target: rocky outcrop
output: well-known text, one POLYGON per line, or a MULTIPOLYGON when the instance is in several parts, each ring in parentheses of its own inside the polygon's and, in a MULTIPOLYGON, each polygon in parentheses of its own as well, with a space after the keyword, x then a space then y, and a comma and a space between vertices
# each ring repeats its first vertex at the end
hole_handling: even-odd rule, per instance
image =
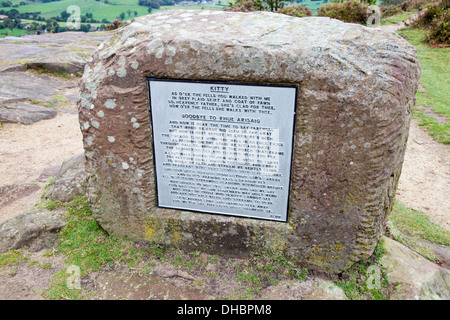
POLYGON ((386 270, 389 283, 394 287, 389 297, 390 300, 450 300, 450 271, 439 266, 433 263, 401 244, 388 238, 384 237, 383 247, 386 249, 386 253, 380 261, 382 266, 386 270))
POLYGON ((198 11, 169 11, 146 16, 122 29, 100 47, 87 65, 81 83, 79 109, 79 119, 83 134, 88 174, 88 196, 94 214, 103 228, 114 235, 175 245, 191 250, 206 250, 228 254, 243 255, 253 251, 268 250, 281 253, 309 267, 338 273, 371 254, 382 236, 386 218, 391 209, 402 164, 420 71, 414 47, 395 33, 319 17, 296 18, 267 12, 239 13, 202 10, 198 11), (298 87, 288 223, 280 223, 159 208, 157 202, 150 103, 147 78, 181 79, 209 81, 230 81, 261 84, 289 84, 298 87))
POLYGON ((86 63, 86 59, 75 54, 69 54, 65 53, 54 56, 50 56, 37 59, 28 63, 28 67, 35 69, 44 69, 49 71, 53 71, 75 75, 79 72, 82 72, 86 63))
POLYGON ((0 122, 12 122, 30 124, 43 119, 48 119, 57 115, 53 108, 42 107, 58 102, 53 97, 59 95, 67 96, 64 91, 70 91, 66 98, 76 103, 74 96, 78 96, 78 78, 67 79, 50 74, 37 75, 34 71, 27 72, 27 68, 38 69, 44 69, 48 71, 54 71, 76 75, 83 71, 86 61, 86 57, 104 40, 109 38, 111 34, 98 34, 78 32, 66 32, 57 34, 30 35, 18 38, 14 37, 0 38, 0 122), (29 101, 34 101, 38 104, 29 105, 29 101), (76 93, 71 92, 76 89, 76 93))
POLYGON ((57 111, 53 108, 41 107, 36 105, 32 105, 24 103, 15 104, 4 106, 0 106, 0 122, 5 122, 20 123, 28 125, 36 122, 40 120, 53 118, 57 115, 57 111))
POLYGON ((27 247, 30 252, 39 251, 43 249, 47 249, 57 245, 58 233, 66 224, 62 211, 55 210, 51 211, 44 209, 37 209, 14 217, 0 224, 0 253, 4 253, 8 251, 27 247))

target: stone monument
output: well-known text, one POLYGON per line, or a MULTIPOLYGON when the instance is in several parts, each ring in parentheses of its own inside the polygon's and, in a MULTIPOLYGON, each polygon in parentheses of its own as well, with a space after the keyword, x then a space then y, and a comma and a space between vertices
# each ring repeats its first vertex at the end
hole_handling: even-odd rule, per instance
POLYGON ((402 165, 420 71, 414 47, 395 33, 319 17, 298 18, 269 12, 243 13, 201 10, 175 10, 144 16, 119 31, 99 47, 86 65, 81 83, 79 118, 84 142, 88 183, 88 198, 95 217, 106 231, 117 236, 226 255, 245 256, 252 252, 270 252, 282 255, 307 267, 338 273, 371 254, 383 233, 386 220, 391 210, 402 165))

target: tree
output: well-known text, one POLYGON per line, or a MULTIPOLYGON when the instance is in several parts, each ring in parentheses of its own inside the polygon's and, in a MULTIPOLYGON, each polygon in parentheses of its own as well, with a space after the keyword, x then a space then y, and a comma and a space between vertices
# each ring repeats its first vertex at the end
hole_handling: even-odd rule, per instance
POLYGON ((155 0, 151 0, 149 3, 150 7, 154 9, 160 9, 160 5, 159 2, 158 2, 155 0))
POLYGON ((15 25, 14 21, 12 19, 8 18, 7 18, 3 20, 3 24, 5 28, 9 28, 12 31, 14 29, 15 25))
POLYGON ((284 2, 281 0, 266 0, 267 6, 270 11, 277 11, 278 9, 282 9, 284 6, 284 2))
POLYGON ((10 11, 6 12, 6 15, 9 17, 7 18, 14 19, 19 15, 19 11, 16 9, 11 9, 13 10, 8 10, 10 11))
POLYGON ((60 15, 62 20, 63 21, 67 21, 67 19, 72 15, 66 11, 62 11, 60 15))
POLYGON ((125 13, 123 12, 118 16, 122 19, 120 20, 124 20, 125 16, 125 13))

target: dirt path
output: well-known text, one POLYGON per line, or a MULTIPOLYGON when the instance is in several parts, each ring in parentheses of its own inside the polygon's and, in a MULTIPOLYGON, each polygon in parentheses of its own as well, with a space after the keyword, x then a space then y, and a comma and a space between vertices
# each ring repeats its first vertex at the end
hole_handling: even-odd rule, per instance
POLYGON ((386 25, 382 25, 379 27, 383 30, 390 31, 394 31, 394 32, 409 25, 411 25, 412 22, 417 19, 418 15, 416 12, 415 14, 411 14, 405 21, 401 21, 396 23, 386 25))
POLYGON ((397 192, 397 200, 408 207, 425 212, 432 220, 450 231, 450 167, 449 163, 450 155, 450 146, 435 142, 423 129, 418 126, 418 120, 413 119, 410 129, 410 135, 408 140, 407 149, 397 192))
POLYGON ((43 120, 31 125, 25 125, 5 123, 0 131, 0 188, 8 185, 19 186, 25 184, 30 184, 37 187, 21 195, 14 201, 2 206, 0 200, 0 223, 16 215, 31 209, 35 204, 39 203, 43 186, 51 177, 51 173, 42 175, 44 169, 54 169, 49 171, 55 171, 65 159, 83 152, 82 137, 79 127, 77 114, 60 112, 57 117, 49 120, 43 120))

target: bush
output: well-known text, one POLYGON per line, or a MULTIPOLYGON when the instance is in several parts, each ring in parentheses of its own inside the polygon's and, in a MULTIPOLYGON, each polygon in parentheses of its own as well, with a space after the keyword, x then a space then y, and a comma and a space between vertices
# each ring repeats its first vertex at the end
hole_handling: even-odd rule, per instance
POLYGON ((441 3, 428 5, 426 9, 421 11, 416 21, 414 22, 413 27, 418 28, 424 29, 426 32, 425 42, 429 44, 436 45, 450 45, 450 10, 448 1, 442 1, 441 3))
POLYGON ((108 31, 115 30, 122 27, 127 25, 127 24, 123 22, 118 19, 115 19, 112 23, 106 26, 106 30, 108 31))
POLYGON ((281 0, 236 0, 235 4, 230 2, 229 1, 228 6, 225 10, 230 11, 249 12, 254 11, 268 11, 277 12, 284 7, 284 2, 281 0))
POLYGON ((262 3, 262 1, 254 0, 236 0, 234 4, 230 3, 228 4, 228 8, 224 9, 228 11, 241 12, 246 12, 259 11, 264 9, 262 3))
POLYGON ((367 21, 369 16, 367 11, 368 5, 354 0, 350 0, 342 3, 329 3, 324 6, 320 7, 318 11, 318 16, 322 16, 327 17, 338 19, 345 22, 353 23, 357 23, 365 25, 367 21))
POLYGON ((417 20, 417 23, 422 25, 424 27, 429 27, 431 23, 435 18, 439 18, 441 16, 442 12, 442 11, 439 5, 433 4, 426 7, 428 8, 421 14, 417 20))
POLYGON ((280 13, 285 14, 290 16, 299 17, 304 17, 311 16, 312 14, 312 12, 307 8, 300 5, 296 5, 298 6, 292 6, 284 8, 278 11, 280 13))
POLYGON ((438 45, 442 44, 450 46, 450 10, 448 9, 444 11, 439 15, 435 17, 430 24, 430 30, 426 37, 426 42, 433 45, 438 45))
POLYGON ((385 6, 383 5, 379 7, 383 18, 389 17, 403 12, 403 11, 400 6, 391 5, 389 6, 385 6))

